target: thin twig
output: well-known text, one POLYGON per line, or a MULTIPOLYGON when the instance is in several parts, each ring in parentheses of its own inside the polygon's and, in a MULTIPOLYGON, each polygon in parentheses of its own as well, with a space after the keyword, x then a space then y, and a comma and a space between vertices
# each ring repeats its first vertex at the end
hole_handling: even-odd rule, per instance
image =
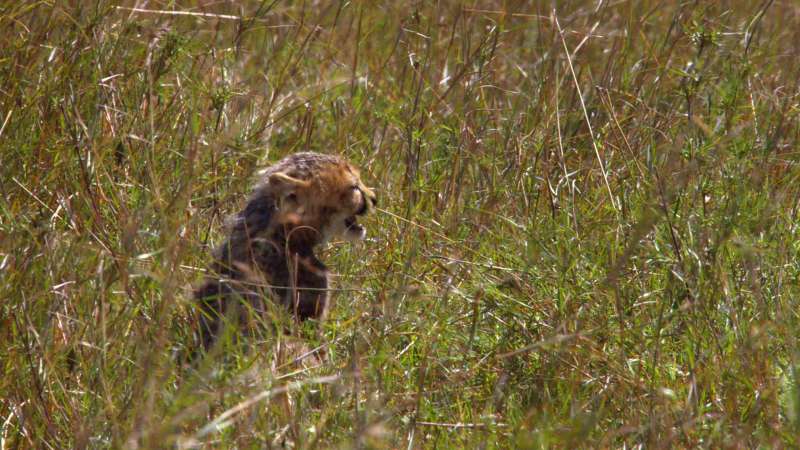
POLYGON ((203 17, 231 20, 244 20, 241 16, 230 15, 199 12, 167 10, 156 10, 115 6, 116 9, 129 11, 137 13, 144 13, 164 15, 186 16, 203 17))
POLYGON ((10 109, 7 114, 5 119, 1 127, 0 128, 0 137, 1 137, 9 121, 13 111, 13 109, 10 109))
POLYGON ((565 53, 570 70, 580 102, 592 143, 593 148, 596 155, 605 184, 607 188, 610 200, 613 208, 619 212, 619 209, 614 201, 613 193, 612 193, 605 168, 598 149, 594 132, 591 124, 577 77, 575 73, 570 53, 565 41, 562 30, 558 21, 555 10, 553 12, 553 20, 557 27, 565 53))
POLYGON ((495 359, 503 359, 521 354, 543 347, 559 344, 578 338, 582 333, 574 333, 572 334, 558 334, 549 338, 539 341, 525 347, 509 352, 497 355, 495 359))
POLYGON ((377 211, 387 214, 393 217, 409 224, 415 226, 419 228, 451 243, 455 244, 456 242, 448 237, 429 228, 417 223, 413 221, 402 217, 395 214, 390 211, 380 208, 376 208, 377 211))
POLYGON ((198 432, 195 436, 195 440, 222 429, 229 425, 236 415, 256 404, 277 395, 297 390, 307 385, 326 384, 331 384, 341 379, 341 375, 332 375, 302 380, 267 390, 265 390, 225 411, 203 427, 198 432))
POLYGON ((456 429, 485 428, 490 426, 501 427, 505 427, 508 425, 504 423, 487 424, 483 423, 445 423, 433 422, 417 421, 418 425, 438 427, 443 427, 456 429))

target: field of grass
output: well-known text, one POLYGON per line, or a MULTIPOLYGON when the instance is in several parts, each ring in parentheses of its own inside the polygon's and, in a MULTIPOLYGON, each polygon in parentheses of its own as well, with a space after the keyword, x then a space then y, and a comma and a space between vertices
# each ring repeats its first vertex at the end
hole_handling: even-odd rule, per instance
POLYGON ((800 221, 800 5, 791 0, 498 2, 397 2, 5 1, 0 6, 0 448, 377 448, 800 447, 800 221), (356 245, 334 242, 322 251, 335 274, 334 307, 320 334, 306 328, 307 347, 324 346, 328 357, 318 364, 282 364, 276 354, 287 338, 268 330, 237 345, 227 341, 196 365, 185 361, 197 342, 196 310, 189 295, 208 265, 210 248, 222 238, 224 219, 240 208, 261 167, 302 149, 345 155, 380 196, 380 210, 366 221, 369 239, 356 245))

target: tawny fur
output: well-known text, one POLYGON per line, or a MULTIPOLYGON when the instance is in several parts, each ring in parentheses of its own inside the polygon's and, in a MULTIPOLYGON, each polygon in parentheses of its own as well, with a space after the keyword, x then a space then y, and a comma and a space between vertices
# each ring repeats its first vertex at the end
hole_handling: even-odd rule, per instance
POLYGON ((330 306, 328 269, 314 254, 315 247, 331 238, 340 237, 351 240, 364 238, 365 230, 355 219, 373 210, 376 204, 376 194, 361 182, 358 170, 339 157, 306 152, 289 156, 265 170, 243 209, 233 217, 225 241, 215 249, 211 276, 193 293, 200 306, 200 333, 203 346, 207 349, 215 342, 226 317, 240 326, 245 325, 247 309, 263 314, 267 301, 275 301, 288 309, 297 320, 324 319, 330 306))

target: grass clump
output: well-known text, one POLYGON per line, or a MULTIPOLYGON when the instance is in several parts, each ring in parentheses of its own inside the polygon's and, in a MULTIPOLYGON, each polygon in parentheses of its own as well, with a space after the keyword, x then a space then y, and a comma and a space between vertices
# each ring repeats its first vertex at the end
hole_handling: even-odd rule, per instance
POLYGON ((0 8, 0 299, 0 363, 0 441, 3 448, 254 446, 408 448, 798 446, 798 342, 798 198, 798 9, 789 2, 682 3, 574 1, 552 10, 538 4, 436 2, 336 3, 118 3, 98 2, 6 2, 0 8), (199 281, 226 216, 240 207, 260 166, 302 149, 342 154, 363 168, 363 178, 378 190, 382 208, 369 222, 370 241, 356 246, 333 244, 325 253, 336 274, 335 306, 319 337, 297 344, 269 332, 240 346, 230 343, 195 367, 182 363, 196 343, 191 287, 199 281), (323 345, 328 359, 314 366, 286 364, 282 351, 323 345))

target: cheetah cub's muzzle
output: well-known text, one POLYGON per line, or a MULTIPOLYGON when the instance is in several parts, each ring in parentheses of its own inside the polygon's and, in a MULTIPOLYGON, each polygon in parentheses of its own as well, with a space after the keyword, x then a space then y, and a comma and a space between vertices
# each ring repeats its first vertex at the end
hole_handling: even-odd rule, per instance
POLYGON ((344 219, 343 224, 345 230, 343 234, 344 239, 350 241, 363 240, 366 236, 366 228, 358 222, 357 217, 365 215, 373 211, 377 204, 377 200, 374 193, 370 191, 367 193, 363 191, 361 187, 352 185, 350 195, 353 199, 352 203, 359 205, 357 210, 354 215, 349 216, 344 219))

